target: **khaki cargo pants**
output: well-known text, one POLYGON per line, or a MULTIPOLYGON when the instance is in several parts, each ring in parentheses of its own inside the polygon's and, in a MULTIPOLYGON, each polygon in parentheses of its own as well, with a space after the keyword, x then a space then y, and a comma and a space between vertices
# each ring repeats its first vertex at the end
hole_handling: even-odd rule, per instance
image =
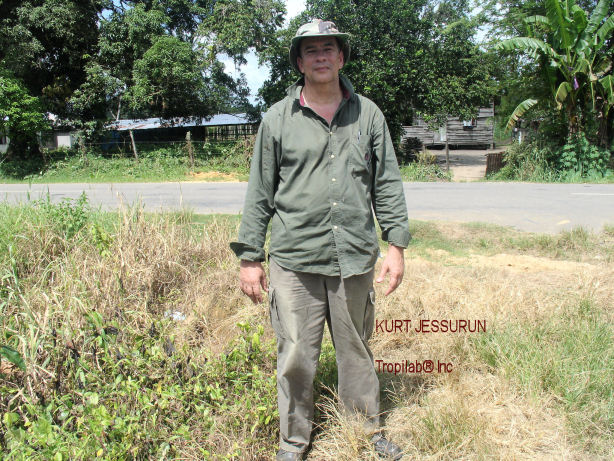
POLYGON ((379 424, 379 384, 373 363, 373 357, 367 342, 373 331, 374 311, 373 271, 344 279, 337 277, 291 271, 281 267, 270 259, 270 312, 272 325, 277 337, 277 382, 280 423, 280 447, 286 451, 303 452, 309 445, 314 411, 313 404, 313 382, 320 353, 324 323, 328 322, 336 353, 338 372, 338 391, 345 410, 360 412, 367 417, 368 429, 375 430, 379 424))

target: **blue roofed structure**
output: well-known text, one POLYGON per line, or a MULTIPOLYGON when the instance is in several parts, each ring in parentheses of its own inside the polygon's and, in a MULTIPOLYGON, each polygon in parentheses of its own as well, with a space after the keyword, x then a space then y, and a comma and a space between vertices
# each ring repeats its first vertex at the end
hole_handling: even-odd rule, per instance
POLYGON ((210 142, 235 140, 253 135, 257 132, 259 122, 255 122, 245 113, 239 114, 216 114, 209 118, 191 117, 167 119, 156 118, 138 119, 127 119, 108 122, 105 126, 105 140, 102 144, 103 150, 113 149, 130 143, 129 133, 131 132, 136 144, 163 144, 185 142, 187 133, 190 132, 191 138, 194 142, 210 142))
POLYGON ((254 124, 244 112, 240 114, 217 114, 208 119, 204 118, 182 118, 164 119, 158 118, 136 119, 127 119, 109 122, 105 125, 105 129, 111 131, 147 130, 151 129, 170 128, 181 128, 204 127, 250 125, 254 124))

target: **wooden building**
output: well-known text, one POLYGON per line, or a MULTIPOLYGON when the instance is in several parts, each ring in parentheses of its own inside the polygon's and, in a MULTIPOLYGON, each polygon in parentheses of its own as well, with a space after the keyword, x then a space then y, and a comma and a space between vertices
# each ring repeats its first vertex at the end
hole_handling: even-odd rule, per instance
POLYGON ((454 146, 481 146, 489 147, 493 146, 494 140, 494 109, 490 107, 488 108, 480 108, 477 118, 464 121, 454 117, 449 117, 446 126, 442 126, 437 130, 432 130, 422 118, 418 117, 413 125, 403 127, 402 141, 408 138, 417 138, 424 146, 445 145, 447 140, 448 144, 454 146))

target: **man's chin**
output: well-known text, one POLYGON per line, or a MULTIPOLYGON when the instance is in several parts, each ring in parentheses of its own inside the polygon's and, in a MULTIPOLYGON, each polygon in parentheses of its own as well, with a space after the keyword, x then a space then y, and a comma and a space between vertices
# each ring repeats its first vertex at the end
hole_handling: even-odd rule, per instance
POLYGON ((310 79, 313 83, 322 84, 334 82, 337 76, 330 72, 325 72, 327 73, 320 73, 312 74, 311 78, 310 79))

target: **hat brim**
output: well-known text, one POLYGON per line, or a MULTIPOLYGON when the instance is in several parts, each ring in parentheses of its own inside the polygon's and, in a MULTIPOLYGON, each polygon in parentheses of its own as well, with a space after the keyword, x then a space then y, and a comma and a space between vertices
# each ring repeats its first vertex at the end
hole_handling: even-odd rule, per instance
POLYGON ((301 73, 298 67, 297 61, 300 45, 300 41, 305 38, 316 37, 334 37, 338 38, 341 44, 341 51, 343 52, 344 62, 344 66, 349 61, 350 57, 351 48, 348 40, 351 34, 345 33, 337 33, 335 34, 328 33, 324 34, 307 34, 297 37, 293 37, 289 52, 289 60, 292 67, 299 73, 301 73))

